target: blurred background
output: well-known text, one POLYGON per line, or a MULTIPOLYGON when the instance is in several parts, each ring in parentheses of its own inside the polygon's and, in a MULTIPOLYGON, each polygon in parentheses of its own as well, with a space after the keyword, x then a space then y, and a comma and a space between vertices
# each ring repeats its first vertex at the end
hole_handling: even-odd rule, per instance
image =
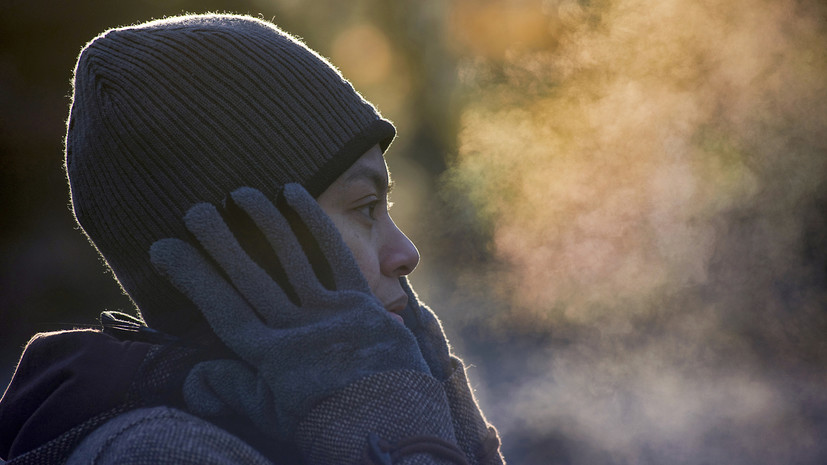
POLYGON ((821 0, 395 0, 236 0, 83 0, 77 1, 1 0, 0 11, 0 385, 7 385, 23 345, 34 332, 93 325, 104 308, 130 311, 130 304, 73 221, 62 165, 62 147, 74 62, 83 44, 107 28, 187 12, 243 12, 271 20, 326 56, 400 129, 387 159, 396 181, 394 217, 419 247, 423 260, 411 280, 441 317, 456 351, 471 365, 469 375, 490 420, 501 430, 505 457, 513 464, 827 464, 827 86, 827 6, 821 0))

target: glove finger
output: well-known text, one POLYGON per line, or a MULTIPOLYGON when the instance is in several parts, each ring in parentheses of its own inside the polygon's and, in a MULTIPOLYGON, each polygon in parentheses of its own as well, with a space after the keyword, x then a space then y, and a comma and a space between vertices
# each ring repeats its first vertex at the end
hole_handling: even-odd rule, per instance
POLYGON ((306 304, 314 296, 324 291, 319 277, 300 242, 296 233, 283 213, 259 191, 251 188, 243 187, 231 193, 231 197, 238 207, 243 210, 263 233, 287 271, 286 278, 297 294, 302 304, 306 304))
POLYGON ((271 326, 280 326, 285 323, 279 319, 286 317, 295 306, 290 300, 289 296, 243 249, 217 209, 209 203, 200 203, 189 209, 184 217, 184 221, 189 231, 193 233, 201 245, 226 275, 241 294, 259 314, 262 320, 271 326))
POLYGON ((408 303, 402 313, 404 323, 414 335, 421 352, 427 363, 433 376, 441 380, 447 379, 453 371, 450 354, 451 350, 440 321, 430 308, 421 302, 411 286, 406 275, 399 278, 401 286, 408 296, 408 303))
POLYGON ((247 255, 267 273, 275 283, 283 289, 297 309, 301 303, 296 291, 291 284, 287 273, 278 255, 269 242, 265 234, 243 209, 236 203, 232 196, 228 196, 225 200, 224 208, 221 213, 226 223, 233 235, 247 255))
POLYGON ((399 278, 401 287, 408 297, 408 300, 405 308, 401 314, 406 327, 415 333, 420 330, 421 330, 423 325, 419 299, 415 291, 411 287, 407 276, 403 276, 399 278))
POLYGON ((259 316, 239 293, 201 253, 191 245, 181 240, 169 238, 156 241, 150 248, 150 260, 154 267, 177 289, 193 302, 202 313, 217 336, 235 352, 252 363, 258 356, 256 350, 256 341, 266 340, 270 331, 262 322, 259 316))
POLYGON ((298 216, 302 223, 314 238, 323 255, 331 267, 337 290, 354 290, 369 293, 371 292, 352 254, 335 225, 313 197, 299 184, 292 183, 286 185, 283 192, 283 196, 286 202, 298 216))

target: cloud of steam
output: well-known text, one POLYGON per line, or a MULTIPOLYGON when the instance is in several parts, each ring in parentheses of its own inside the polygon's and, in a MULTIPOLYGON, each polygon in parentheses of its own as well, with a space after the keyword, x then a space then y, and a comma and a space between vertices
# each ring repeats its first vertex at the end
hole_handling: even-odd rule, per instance
POLYGON ((445 181, 447 192, 471 203, 480 229, 489 232, 493 262, 486 267, 460 271, 462 283, 477 283, 475 290, 505 302, 506 309, 484 315, 490 326, 519 324, 553 336, 527 353, 513 355, 530 360, 508 385, 486 394, 495 406, 491 415, 505 432, 529 429, 565 437, 565 463, 816 463, 827 457, 827 447, 818 443, 827 431, 825 307, 824 251, 827 157, 827 41, 824 9, 815 2, 746 0, 723 2, 686 0, 587 2, 545 1, 542 9, 526 2, 503 2, 537 10, 533 17, 545 15, 549 29, 544 43, 506 48, 468 61, 461 71, 464 88, 473 97, 462 112, 459 152, 445 181))

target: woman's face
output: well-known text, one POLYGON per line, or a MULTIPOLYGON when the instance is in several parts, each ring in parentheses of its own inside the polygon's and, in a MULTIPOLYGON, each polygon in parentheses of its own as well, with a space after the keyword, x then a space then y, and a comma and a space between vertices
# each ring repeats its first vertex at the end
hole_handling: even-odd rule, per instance
POLYGON ((366 152, 346 171, 329 186, 317 199, 322 208, 333 221, 353 255, 372 292, 387 310, 398 316, 407 303, 407 296, 400 285, 399 278, 412 272, 419 262, 419 253, 414 245, 395 224, 389 214, 388 194, 392 185, 383 155, 378 146, 374 146, 366 152))

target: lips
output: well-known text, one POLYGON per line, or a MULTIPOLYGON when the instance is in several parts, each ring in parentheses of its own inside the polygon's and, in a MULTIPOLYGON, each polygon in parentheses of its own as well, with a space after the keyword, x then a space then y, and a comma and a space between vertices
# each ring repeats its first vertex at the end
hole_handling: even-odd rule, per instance
POLYGON ((388 304, 385 305, 386 310, 392 314, 390 315, 399 321, 399 322, 405 324, 401 316, 401 312, 405 309, 408 299, 407 295, 403 295, 388 304))

